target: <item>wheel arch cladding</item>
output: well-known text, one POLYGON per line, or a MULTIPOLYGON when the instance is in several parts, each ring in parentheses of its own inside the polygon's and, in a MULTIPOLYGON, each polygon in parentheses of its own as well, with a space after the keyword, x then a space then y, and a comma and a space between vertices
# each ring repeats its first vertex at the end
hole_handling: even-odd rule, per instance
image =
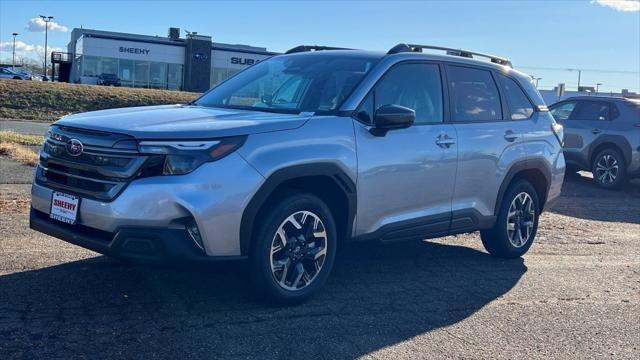
POLYGON ((606 149, 612 149, 617 151, 621 154, 626 165, 630 164, 632 150, 630 145, 626 139, 622 136, 616 135, 606 135, 601 137, 596 141, 591 144, 589 154, 589 166, 591 167, 596 156, 602 151, 606 149))
POLYGON ((503 198, 509 186, 516 181, 520 179, 528 180, 537 192, 540 209, 538 210, 542 212, 544 207, 551 182, 551 170, 544 160, 538 159, 527 159, 514 164, 508 172, 500 187, 494 210, 495 215, 499 212, 503 198))
POLYGON ((293 191, 300 191, 312 193, 325 201, 331 210, 337 227, 338 238, 350 236, 356 211, 356 187, 354 183, 338 165, 331 163, 315 163, 311 164, 297 165, 278 170, 268 177, 260 188, 254 195, 243 212, 240 229, 240 239, 241 255, 249 254, 255 229, 257 225, 256 219, 260 219, 261 212, 268 210, 271 203, 293 191))

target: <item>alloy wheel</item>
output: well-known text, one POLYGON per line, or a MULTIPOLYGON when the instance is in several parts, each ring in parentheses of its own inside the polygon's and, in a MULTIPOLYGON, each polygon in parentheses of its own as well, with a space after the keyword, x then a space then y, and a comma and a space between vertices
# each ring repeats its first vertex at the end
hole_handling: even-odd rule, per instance
POLYGON ((619 165, 617 159, 613 155, 605 154, 599 158, 596 164, 595 172, 594 176, 598 182, 607 185, 611 184, 615 182, 618 176, 619 165))
POLYGON ((288 217, 281 223, 272 239, 270 254, 270 264, 272 275, 281 288, 291 291, 296 291, 306 288, 316 279, 323 267, 327 253, 328 242, 326 229, 321 219, 315 214, 309 211, 298 211, 288 217))
POLYGON ((535 221, 535 208, 533 200, 529 194, 525 192, 520 192, 513 200, 510 205, 507 217, 507 232, 510 243, 518 249, 523 246, 532 239, 530 239, 533 232, 535 221))

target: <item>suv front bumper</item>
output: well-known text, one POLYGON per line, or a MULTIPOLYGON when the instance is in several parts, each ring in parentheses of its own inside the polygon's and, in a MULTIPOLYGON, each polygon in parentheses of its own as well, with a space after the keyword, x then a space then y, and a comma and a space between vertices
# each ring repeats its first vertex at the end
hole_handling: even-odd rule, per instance
POLYGON ((185 230, 160 228, 127 227, 119 229, 116 233, 110 233, 86 227, 69 225, 49 219, 48 215, 31 208, 30 225, 32 229, 82 247, 116 258, 133 261, 137 263, 156 264, 189 264, 208 263, 223 260, 238 260, 246 258, 245 256, 207 256, 194 244, 185 230))
POLYGON ((193 261, 192 250, 203 257, 237 257, 241 255, 240 246, 240 225, 243 212, 252 196, 265 179, 240 156, 235 153, 217 161, 204 164, 190 174, 177 176, 160 176, 138 179, 131 182, 118 197, 108 202, 76 195, 82 197, 77 216, 77 225, 67 225, 49 218, 53 189, 34 183, 32 187, 32 201, 31 228, 101 253, 117 257, 121 255, 131 256, 131 249, 137 249, 134 253, 163 260, 174 251, 193 261), (197 225, 202 239, 204 251, 198 248, 185 229, 185 223, 193 219, 197 225), (133 242, 132 237, 141 240, 133 242))

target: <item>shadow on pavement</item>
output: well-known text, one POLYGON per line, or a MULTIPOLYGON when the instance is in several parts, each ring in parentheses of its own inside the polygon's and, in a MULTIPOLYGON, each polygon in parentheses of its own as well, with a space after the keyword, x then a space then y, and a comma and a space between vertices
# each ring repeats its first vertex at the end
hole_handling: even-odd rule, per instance
POLYGON ((329 282, 316 298, 298 307, 282 308, 267 306, 251 295, 244 264, 231 264, 197 272, 131 266, 103 257, 92 258, 42 269, 0 276, 0 353, 3 358, 69 358, 73 357, 106 358, 250 357, 255 358, 352 358, 461 321, 512 289, 526 271, 522 259, 500 260, 470 248, 423 242, 398 244, 389 246, 351 245, 341 252, 329 282))
POLYGON ((567 172, 564 180, 561 197, 549 211, 558 214, 591 220, 640 224, 640 179, 634 179, 620 189, 612 190, 602 189, 594 183, 590 173, 579 172, 581 173, 567 172))

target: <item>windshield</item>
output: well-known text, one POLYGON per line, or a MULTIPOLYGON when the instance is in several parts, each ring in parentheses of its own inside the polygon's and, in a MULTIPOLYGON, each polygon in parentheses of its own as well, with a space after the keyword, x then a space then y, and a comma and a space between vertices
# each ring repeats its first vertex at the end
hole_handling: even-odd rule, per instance
POLYGON ((330 54, 309 53, 286 56, 277 56, 261 62, 245 70, 206 93, 195 102, 196 105, 227 108, 290 113, 308 112, 327 113, 335 112, 355 87, 377 62, 378 58, 359 56, 338 56, 330 54))

